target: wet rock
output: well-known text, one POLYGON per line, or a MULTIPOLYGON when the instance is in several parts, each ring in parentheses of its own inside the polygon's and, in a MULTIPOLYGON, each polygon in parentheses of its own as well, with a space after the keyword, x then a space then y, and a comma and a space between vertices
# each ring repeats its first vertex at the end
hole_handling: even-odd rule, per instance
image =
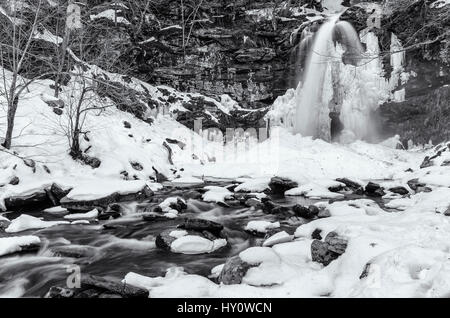
POLYGON ((370 182, 366 185, 365 190, 365 194, 369 196, 376 197, 381 197, 385 195, 386 194, 383 189, 379 184, 371 182, 370 182))
POLYGON ((146 213, 143 215, 143 219, 144 221, 153 222, 163 221, 174 220, 171 218, 169 218, 163 214, 154 212, 148 212, 150 213, 146 213))
POLYGON ((56 257, 60 257, 77 258, 92 257, 96 254, 96 250, 95 248, 90 246, 76 245, 64 245, 62 246, 57 246, 50 248, 50 250, 56 257))
POLYGON ((5 206, 7 210, 14 211, 29 207, 48 207, 53 205, 47 194, 45 190, 39 190, 29 195, 23 196, 13 196, 5 199, 5 206))
POLYGON ((47 194, 54 205, 56 206, 60 205, 60 203, 61 199, 65 197, 72 189, 73 188, 67 188, 65 189, 59 185, 55 183, 53 183, 47 194))
POLYGON ((244 204, 248 207, 253 207, 257 208, 257 207, 261 206, 261 201, 257 199, 253 198, 249 198, 251 199, 246 200, 244 204))
POLYGON ((218 281, 224 285, 228 285, 241 284, 243 279, 250 268, 255 267, 243 261, 238 255, 227 260, 219 276, 218 281))
POLYGON ((177 202, 174 202, 169 205, 170 208, 175 210, 181 213, 185 210, 187 209, 187 205, 182 199, 178 198, 177 197, 177 202))
POLYGON ((101 210, 98 216, 98 220, 105 220, 116 219, 122 216, 123 212, 123 210, 121 205, 116 203, 114 203, 107 206, 106 210, 101 210))
POLYGON ((317 207, 312 205, 308 207, 306 207, 298 204, 293 207, 293 210, 295 214, 295 215, 306 219, 312 219, 316 217, 319 213, 320 212, 318 208, 317 207))
POLYGON ((125 194, 121 194, 117 192, 102 198, 97 199, 93 200, 83 200, 75 201, 77 200, 72 200, 66 197, 61 200, 61 206, 69 210, 76 211, 82 211, 86 212, 90 211, 94 208, 100 207, 106 210, 108 206, 113 203, 121 202, 126 201, 141 201, 150 198, 154 195, 153 191, 147 186, 144 186, 141 190, 135 193, 125 194))
POLYGON ((270 190, 271 188, 272 193, 277 194, 283 194, 287 191, 294 188, 298 187, 298 183, 286 178, 275 177, 273 178, 272 178, 269 184, 270 190))
POLYGON ((180 228, 187 230, 191 230, 200 232, 207 231, 218 237, 220 237, 222 231, 224 227, 220 224, 212 221, 201 219, 195 219, 187 218, 189 219, 185 219, 183 224, 179 225, 179 229, 180 228))
POLYGON ((291 217, 295 215, 294 214, 291 208, 284 206, 278 205, 280 206, 277 206, 271 210, 270 214, 274 215, 279 219, 286 219, 291 217))
POLYGON ((158 235, 157 236, 155 242, 156 246, 161 249, 168 251, 172 250, 171 249, 171 244, 177 239, 169 234, 174 231, 173 229, 169 229, 164 231, 158 235))
POLYGON ((198 200, 202 199, 202 193, 198 192, 200 191, 193 190, 191 190, 183 194, 183 196, 185 199, 189 199, 198 200))
POLYGON ((149 294, 148 290, 126 284, 119 280, 107 278, 91 275, 82 275, 81 281, 81 285, 89 287, 119 295, 126 298, 148 298, 149 294))
POLYGON ((16 176, 14 176, 9 182, 10 185, 18 185, 20 183, 20 179, 16 176))
POLYGON ((339 236, 336 232, 330 232, 326 237, 324 242, 318 240, 314 240, 311 245, 311 250, 312 260, 322 264, 327 267, 332 261, 337 259, 341 255, 346 251, 348 241, 344 238, 339 236))
POLYGON ((405 195, 409 194, 409 191, 404 187, 400 186, 398 187, 394 187, 389 189, 389 191, 390 191, 397 194, 401 195, 405 195))
POLYGON ((47 298, 73 298, 75 293, 73 289, 64 288, 56 286, 52 286, 44 297, 47 298))

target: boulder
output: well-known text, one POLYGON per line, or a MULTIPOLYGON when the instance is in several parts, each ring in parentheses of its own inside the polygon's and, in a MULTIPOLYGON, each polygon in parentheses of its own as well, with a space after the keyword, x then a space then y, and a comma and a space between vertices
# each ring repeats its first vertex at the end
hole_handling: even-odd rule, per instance
POLYGON ((73 200, 66 197, 61 200, 61 206, 69 210, 76 211, 82 211, 86 212, 90 211, 95 208, 99 207, 106 210, 109 205, 113 203, 128 201, 139 201, 147 199, 154 195, 153 191, 147 186, 144 186, 141 190, 135 193, 125 194, 121 194, 117 192, 111 194, 105 197, 92 200, 73 200))
POLYGON ((174 229, 170 229, 164 231, 158 235, 157 236, 155 242, 156 246, 161 249, 168 251, 172 250, 171 249, 171 244, 177 239, 169 234, 174 231, 174 229))
POLYGON ((218 281, 224 285, 228 285, 241 284, 243 279, 250 268, 254 266, 247 263, 243 261, 238 255, 227 260, 219 276, 218 281))
POLYGON ((389 188, 389 192, 390 191, 397 194, 401 195, 405 195, 409 194, 409 192, 405 187, 399 186, 397 187, 389 188))
POLYGON ((52 202, 49 198, 45 190, 37 190, 37 191, 28 195, 22 196, 13 196, 5 199, 5 205, 6 209, 12 211, 17 211, 29 207, 47 207, 52 206, 52 202))
POLYGON ((381 197, 385 195, 384 189, 378 184, 376 183, 370 182, 366 185, 365 190, 365 194, 372 197, 381 197))
POLYGON ((308 207, 306 207, 298 204, 293 207, 293 210, 295 214, 295 215, 306 219, 312 219, 316 217, 319 213, 320 212, 318 208, 317 207, 312 205, 308 207))
POLYGON ((184 220, 184 222, 178 227, 187 230, 197 231, 200 232, 207 231, 211 233, 217 237, 221 237, 221 233, 224 228, 221 224, 211 221, 202 219, 198 219, 188 218, 184 220))
POLYGON ((88 287, 93 288, 97 290, 105 291, 113 294, 117 294, 123 297, 128 298, 148 298, 149 294, 148 290, 147 290, 127 284, 119 280, 91 275, 82 275, 81 282, 81 287, 88 287))
POLYGON ((14 176, 14 178, 13 176, 9 182, 10 185, 18 185, 20 183, 20 179, 16 176, 14 176))
POLYGON ((341 255, 344 253, 347 247, 347 239, 340 236, 335 232, 330 232, 325 238, 324 242, 318 240, 314 240, 311 245, 311 250, 312 260, 322 264, 327 267, 332 261, 337 259, 341 255))
POLYGON ((346 185, 345 186, 351 189, 356 190, 363 187, 362 186, 362 185, 356 182, 346 178, 339 178, 335 180, 346 185))
POLYGON ((294 188, 298 187, 298 183, 286 178, 275 177, 273 178, 272 178, 269 184, 270 190, 271 188, 272 193, 277 194, 283 194, 287 191, 294 188))
POLYGON ((425 183, 420 182, 419 179, 412 179, 407 182, 408 186, 416 193, 423 192, 431 192, 432 190, 431 188, 427 187, 425 183))
POLYGON ((64 288, 57 286, 52 286, 44 297, 47 298, 73 298, 75 294, 74 290, 72 289, 64 288))

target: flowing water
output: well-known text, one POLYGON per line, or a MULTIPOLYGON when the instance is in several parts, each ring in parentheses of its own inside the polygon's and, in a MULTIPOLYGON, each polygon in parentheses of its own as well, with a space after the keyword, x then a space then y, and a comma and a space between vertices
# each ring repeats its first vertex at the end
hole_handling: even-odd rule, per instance
MULTIPOLYGON (((91 274, 121 279, 129 272, 133 272, 148 276, 163 276, 170 267, 182 266, 186 272, 206 276, 210 274, 211 269, 217 265, 225 263, 226 259, 237 254, 248 247, 262 245, 263 239, 246 233, 243 229, 250 220, 260 220, 276 221, 275 217, 243 206, 228 208, 196 200, 188 200, 188 210, 180 216, 207 219, 222 224, 229 243, 227 247, 210 254, 194 255, 177 254, 155 248, 155 237, 163 231, 175 227, 182 222, 181 218, 172 220, 148 222, 142 219, 143 208, 148 204, 155 205, 160 201, 168 197, 179 196, 186 190, 172 187, 157 193, 151 203, 125 203, 127 214, 115 221, 102 221, 88 225, 63 225, 40 230, 31 230, 11 235, 0 233, 0 237, 11 236, 38 235, 44 243, 39 252, 34 253, 0 257, 0 295, 11 297, 43 297, 51 286, 64 286, 74 264, 80 266, 82 274, 91 274), (53 248, 62 246, 81 250, 83 257, 58 257, 52 252, 53 248)), ((274 196, 272 201, 283 205, 302 204, 306 205, 317 202, 302 198, 287 198, 274 196)), ((50 221, 62 219, 38 210, 22 212, 50 221)), ((300 223, 282 222, 282 229, 292 234, 300 223)), ((20 213, 9 213, 4 216, 13 219, 21 214, 20 213)))

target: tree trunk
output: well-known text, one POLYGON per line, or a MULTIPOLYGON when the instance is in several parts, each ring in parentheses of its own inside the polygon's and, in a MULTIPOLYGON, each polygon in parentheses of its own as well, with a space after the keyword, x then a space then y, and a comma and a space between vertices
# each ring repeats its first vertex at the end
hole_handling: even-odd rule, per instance
POLYGON ((14 126, 14 121, 17 109, 19 99, 18 96, 15 96, 8 108, 7 117, 7 129, 5 139, 3 145, 6 149, 10 149, 12 144, 12 137, 14 126))

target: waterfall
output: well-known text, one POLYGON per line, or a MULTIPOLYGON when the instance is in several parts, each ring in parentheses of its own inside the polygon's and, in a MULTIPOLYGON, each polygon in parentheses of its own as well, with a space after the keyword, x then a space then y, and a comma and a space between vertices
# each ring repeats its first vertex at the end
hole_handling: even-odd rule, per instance
POLYGON ((298 85, 296 93, 296 102, 297 106, 296 110, 295 125, 294 132, 299 133, 304 136, 311 136, 328 140, 330 139, 329 106, 332 96, 331 65, 333 46, 333 33, 335 25, 339 18, 338 14, 323 24, 316 35, 310 51, 308 55, 303 81, 298 85))
POLYGON ((405 58, 400 41, 392 33, 390 62, 392 71, 388 77, 385 73, 377 36, 369 28, 362 30, 360 37, 349 22, 340 20, 341 13, 328 18, 318 29, 316 24, 312 23, 302 30, 300 41, 295 48, 291 57, 298 60, 295 64, 296 70, 295 81, 296 89, 289 89, 284 96, 280 96, 274 103, 272 109, 265 118, 270 118, 271 124, 285 127, 294 133, 328 141, 334 140, 345 143, 357 140, 377 141, 377 135, 372 113, 385 101, 403 101, 405 93, 404 89, 396 90, 399 85, 405 84, 411 74, 404 72, 403 64, 405 58))

